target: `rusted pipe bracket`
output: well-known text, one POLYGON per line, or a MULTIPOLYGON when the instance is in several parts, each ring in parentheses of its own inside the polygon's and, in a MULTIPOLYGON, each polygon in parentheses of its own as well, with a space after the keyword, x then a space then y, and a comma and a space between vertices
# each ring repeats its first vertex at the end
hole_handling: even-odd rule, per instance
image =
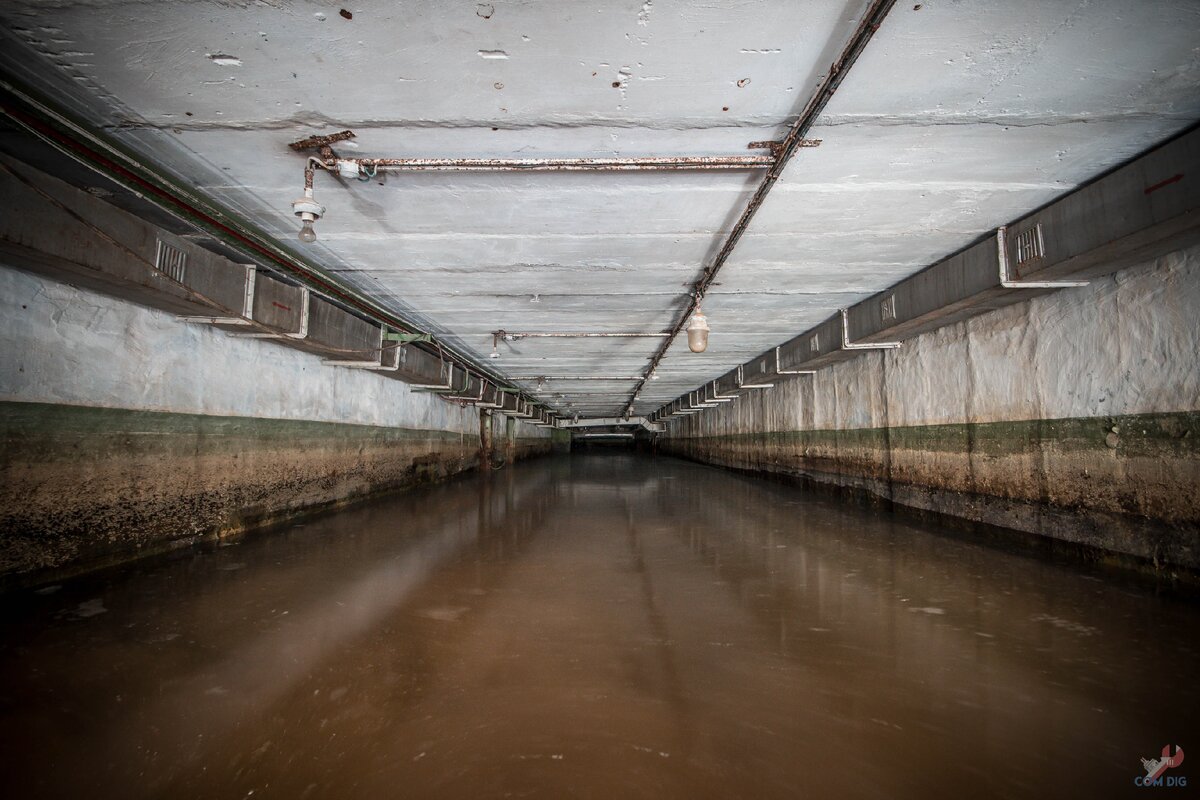
MULTIPOLYGON (((1002 288, 1011 289, 1045 289, 1076 288, 1089 285, 1089 281, 1018 281, 1011 278, 1006 242, 1007 226, 1000 226, 996 231, 997 250, 1000 284, 1002 288)), ((1037 237, 1041 236, 1040 226, 1035 229, 1037 237)))
POLYGON ((355 138, 356 134, 348 129, 337 133, 323 135, 319 135, 310 137, 290 143, 288 147, 296 151, 313 150, 319 150, 322 148, 329 147, 332 143, 351 139, 355 138))
POLYGON ((849 341, 848 318, 848 310, 843 308, 840 312, 842 327, 842 341, 841 345, 843 350, 869 350, 896 349, 901 346, 901 342, 859 343, 852 343, 849 341))
MULTIPOLYGON (((748 149, 766 149, 770 151, 773 158, 778 159, 783 154, 786 143, 782 140, 770 140, 766 141, 758 141, 750 142, 747 146, 748 149)), ((795 147, 802 148, 815 148, 821 145, 823 140, 819 139, 798 139, 795 147)))

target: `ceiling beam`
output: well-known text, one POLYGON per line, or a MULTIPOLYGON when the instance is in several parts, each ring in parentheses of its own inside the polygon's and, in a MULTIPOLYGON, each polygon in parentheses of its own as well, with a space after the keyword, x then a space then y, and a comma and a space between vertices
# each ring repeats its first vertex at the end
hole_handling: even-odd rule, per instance
POLYGON ((782 141, 773 150, 777 155, 774 165, 768 170, 711 264, 705 268, 690 289, 690 300, 670 331, 671 335, 656 351, 638 385, 631 394, 625 408, 626 414, 631 414, 636 397, 650 374, 655 371, 674 339, 681 331, 694 311, 698 309, 705 293, 737 245, 752 219, 780 176, 793 154, 808 140, 804 138, 882 23, 896 0, 873 0, 846 44, 782 141))

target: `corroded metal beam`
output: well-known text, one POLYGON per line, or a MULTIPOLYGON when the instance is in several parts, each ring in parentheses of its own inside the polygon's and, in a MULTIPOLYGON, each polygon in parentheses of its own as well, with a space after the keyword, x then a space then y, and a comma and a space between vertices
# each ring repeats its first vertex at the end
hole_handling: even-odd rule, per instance
POLYGON ((753 143, 770 147, 775 159, 711 264, 705 268, 690 289, 690 299, 671 331, 671 337, 659 348, 651 359, 642 380, 631 395, 626 407, 626 413, 632 413, 633 397, 659 364, 676 336, 680 333, 694 311, 698 309, 705 294, 737 245, 748 226, 796 150, 809 145, 810 140, 804 138, 840 85, 848 72, 878 29, 896 0, 873 0, 836 60, 780 143, 764 142, 753 143))

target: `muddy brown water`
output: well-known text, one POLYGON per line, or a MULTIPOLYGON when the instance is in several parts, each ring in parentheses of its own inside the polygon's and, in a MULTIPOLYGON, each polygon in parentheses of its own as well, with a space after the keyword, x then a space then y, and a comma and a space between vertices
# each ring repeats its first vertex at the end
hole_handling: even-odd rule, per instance
MULTIPOLYGON (((542 460, 403 494, 232 543, 145 560, 121 569, 3 597, 0 694, 0 792, 6 797, 915 797, 1124 796, 1165 744, 1197 748, 1198 605, 1112 582, 1078 567, 998 550, 898 517, 675 459, 598 454, 542 460)), ((1187 763, 1165 774, 1187 776, 1187 763)))

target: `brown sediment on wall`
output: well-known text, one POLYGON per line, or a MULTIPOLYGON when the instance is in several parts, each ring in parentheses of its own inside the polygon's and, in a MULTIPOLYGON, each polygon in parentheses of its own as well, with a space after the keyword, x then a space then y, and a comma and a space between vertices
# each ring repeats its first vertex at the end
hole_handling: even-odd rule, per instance
MULTIPOLYGON (((352 502, 368 496, 442 479, 479 467, 479 436, 450 432, 309 421, 218 416, 35 403, 0 402, 0 585, 22 582, 22 576, 67 567, 80 570, 191 542, 199 538, 234 534, 278 523, 296 515, 352 502)), ((514 460, 550 451, 550 439, 519 438, 513 451, 514 460)))
POLYGON ((1139 559, 1160 570, 1200 569, 1200 468, 1196 444, 1200 434, 1200 412, 1174 412, 1091 418, 1053 419, 840 430, 818 430, 661 438, 659 450, 710 464, 763 474, 792 477, 823 485, 858 491, 894 504, 1029 533, 1139 559))

